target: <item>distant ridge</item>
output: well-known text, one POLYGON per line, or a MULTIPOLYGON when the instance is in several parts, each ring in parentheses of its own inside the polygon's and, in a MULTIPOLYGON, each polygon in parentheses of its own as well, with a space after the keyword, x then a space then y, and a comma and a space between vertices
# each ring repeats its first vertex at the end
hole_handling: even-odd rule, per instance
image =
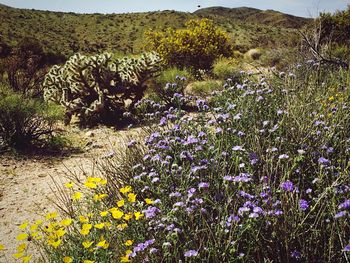
POLYGON ((312 20, 308 18, 300 17, 272 10, 261 10, 253 8, 247 7, 232 8, 220 7, 209 7, 200 9, 194 12, 194 14, 208 16, 210 17, 215 16, 220 16, 240 21, 245 22, 275 26, 290 28, 300 28, 312 20))
POLYGON ((78 14, 70 12, 38 11, 40 10, 13 8, 0 3, 0 44, 4 43, 13 47, 26 38, 35 38, 43 47, 46 52, 68 56, 78 52, 91 54, 106 51, 110 51, 123 54, 143 52, 145 45, 144 32, 150 29, 163 29, 168 27, 183 28, 189 19, 207 18, 212 19, 217 26, 226 31, 234 44, 242 51, 257 47, 275 48, 277 46, 286 46, 296 30, 308 23, 310 19, 298 17, 271 10, 264 11, 257 9, 245 7, 237 8, 213 7, 200 9, 192 13, 181 12, 170 10, 152 12, 115 14, 78 14))

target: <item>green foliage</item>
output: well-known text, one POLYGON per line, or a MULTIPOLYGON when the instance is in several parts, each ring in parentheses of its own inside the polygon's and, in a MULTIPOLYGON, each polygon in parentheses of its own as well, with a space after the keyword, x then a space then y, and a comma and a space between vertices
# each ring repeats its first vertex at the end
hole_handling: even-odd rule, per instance
POLYGON ((223 82, 220 80, 207 80, 203 81, 198 81, 194 82, 189 85, 189 90, 188 92, 194 95, 202 96, 206 96, 211 94, 211 92, 221 90, 223 82))
POLYGON ((232 48, 229 43, 229 39, 226 33, 215 26, 211 20, 205 19, 200 20, 191 20, 186 23, 186 29, 180 29, 176 30, 172 28, 168 28, 165 32, 157 31, 149 31, 146 34, 150 48, 156 50, 164 60, 167 65, 182 68, 188 68, 196 72, 199 70, 210 70, 215 60, 220 56, 229 57, 232 55, 232 48))
POLYGON ((99 123, 114 124, 121 120, 124 114, 133 110, 135 103, 142 98, 146 89, 146 81, 153 76, 158 71, 160 59, 157 54, 153 53, 145 54, 138 58, 132 58, 112 59, 112 54, 107 53, 94 56, 86 56, 79 54, 73 56, 62 66, 54 66, 46 76, 44 83, 44 95, 45 99, 57 102, 64 106, 66 110, 66 123, 69 123, 72 116, 75 115, 79 118, 81 126, 92 125, 99 123))
POLYGON ((215 62, 213 68, 213 73, 217 79, 226 80, 229 78, 234 79, 232 80, 238 81, 241 75, 240 72, 242 69, 240 61, 235 59, 228 59, 222 58, 216 61, 215 62))
POLYGON ((22 150, 34 145, 40 146, 50 137, 54 129, 55 123, 62 118, 62 112, 61 108, 55 105, 44 103, 36 99, 27 98, 20 94, 14 92, 8 88, 2 88, 0 91, 0 139, 7 145, 16 149, 22 150))

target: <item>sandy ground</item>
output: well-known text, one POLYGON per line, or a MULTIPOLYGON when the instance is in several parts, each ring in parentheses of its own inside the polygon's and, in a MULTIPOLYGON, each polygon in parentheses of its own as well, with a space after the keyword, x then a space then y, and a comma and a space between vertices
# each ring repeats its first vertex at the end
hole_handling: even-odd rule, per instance
POLYGON ((79 175, 85 173, 91 173, 94 163, 98 158, 107 154, 115 147, 117 147, 129 140, 130 136, 137 136, 141 131, 139 128, 117 132, 108 128, 98 128, 88 132, 76 130, 75 135, 81 144, 85 145, 83 152, 73 154, 63 157, 46 157, 16 157, 7 154, 0 156, 0 244, 5 245, 5 249, 0 257, 0 262, 16 262, 12 256, 16 252, 16 248, 19 243, 15 238, 20 232, 18 226, 27 220, 32 222, 41 217, 48 212, 56 210, 50 198, 55 198, 56 191, 54 185, 54 181, 62 185, 67 179, 65 176, 69 170, 74 172, 79 175))

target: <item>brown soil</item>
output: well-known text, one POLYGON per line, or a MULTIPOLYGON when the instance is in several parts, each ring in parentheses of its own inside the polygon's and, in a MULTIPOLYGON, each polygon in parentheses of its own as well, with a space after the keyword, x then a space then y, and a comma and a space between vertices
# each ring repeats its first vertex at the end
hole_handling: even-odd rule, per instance
POLYGON ((16 236, 22 231, 17 227, 25 221, 33 222, 41 217, 48 212, 55 210, 54 203, 49 199, 54 199, 58 190, 55 187, 55 181, 61 185, 68 180, 66 176, 69 170, 79 175, 91 173, 94 162, 100 157, 106 154, 116 147, 127 141, 129 137, 140 133, 140 129, 135 129, 123 131, 117 131, 107 128, 99 128, 88 131, 73 130, 69 131, 75 138, 83 147, 83 151, 79 153, 74 153, 67 156, 55 157, 44 156, 19 157, 8 154, 0 155, 0 244, 4 245, 5 249, 0 257, 0 262, 15 262, 12 254, 16 253, 16 248, 20 241, 16 241, 16 236))

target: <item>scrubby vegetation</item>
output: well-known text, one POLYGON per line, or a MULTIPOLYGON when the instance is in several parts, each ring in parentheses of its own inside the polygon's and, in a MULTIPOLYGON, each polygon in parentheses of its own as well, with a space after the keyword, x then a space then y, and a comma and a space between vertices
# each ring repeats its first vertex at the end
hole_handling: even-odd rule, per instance
MULTIPOLYGON (((15 61, 13 75, 7 66, 1 76, 6 86, 0 93, 0 138, 8 145, 19 148, 34 144, 44 145, 44 140, 50 140, 54 124, 62 116, 59 104, 64 107, 67 125, 73 116, 77 116, 82 127, 98 124, 130 124, 137 120, 148 126, 138 138, 131 138, 99 161, 94 174, 84 173, 84 177, 75 176, 74 172, 67 174, 68 181, 60 190, 56 201, 57 211, 48 212, 42 220, 23 222, 19 229, 17 252, 12 256, 22 262, 36 261, 43 262, 245 262, 350 262, 350 202, 350 71, 346 64, 335 63, 316 52, 306 34, 302 33, 307 44, 301 61, 294 49, 287 49, 282 45, 273 57, 266 46, 240 46, 240 41, 226 33, 213 22, 205 18, 208 12, 221 22, 232 17, 234 12, 224 9, 222 17, 216 13, 220 8, 195 13, 203 20, 189 20, 185 29, 169 28, 163 31, 159 28, 148 32, 149 48, 158 52, 121 58, 119 54, 105 53, 98 55, 74 54, 63 64, 52 67, 41 82, 50 63, 39 63, 43 50, 13 53, 10 46, 3 45, 1 51, 6 62, 15 61), (39 251, 40 257, 33 259, 32 250, 39 251), (282 71, 266 66, 283 67, 288 70, 282 71)), ((260 15, 255 9, 242 9, 240 15, 247 18, 247 23, 260 15)), ((343 25, 344 19, 336 20, 337 16, 346 17, 346 13, 338 12, 329 18, 343 25)), ((75 14, 47 13, 53 16, 63 15, 68 21, 75 14)), ((99 15, 86 15, 95 17, 103 26, 107 22, 99 15)), ((270 23, 267 17, 263 16, 266 24, 257 31, 263 32, 270 23)), ((303 22, 287 17, 299 28, 303 22)), ((320 51, 329 44, 318 40, 320 51)), ((273 13, 281 27, 281 14, 273 13)), ((346 48, 346 40, 338 42, 346 48)))

